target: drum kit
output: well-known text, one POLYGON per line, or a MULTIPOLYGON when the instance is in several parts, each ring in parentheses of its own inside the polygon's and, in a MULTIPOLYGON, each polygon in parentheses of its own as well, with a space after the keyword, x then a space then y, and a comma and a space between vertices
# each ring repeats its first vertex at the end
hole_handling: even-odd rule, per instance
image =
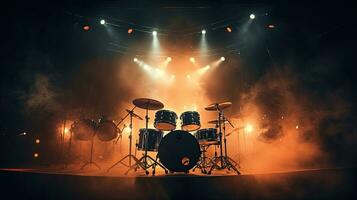
POLYGON ((125 173, 126 174, 133 170, 143 169, 148 176, 149 172, 148 169, 152 168, 152 174, 155 174, 156 167, 161 167, 166 173, 182 172, 187 173, 191 170, 200 169, 202 173, 211 174, 212 170, 231 169, 240 175, 239 165, 227 155, 226 136, 226 123, 234 128, 232 124, 224 115, 223 110, 231 106, 231 102, 216 103, 208 105, 205 110, 213 112, 217 112, 217 119, 207 122, 210 124, 214 124, 216 128, 201 128, 200 115, 197 111, 189 111, 183 112, 180 116, 181 126, 181 130, 176 129, 178 116, 175 112, 163 109, 165 105, 157 100, 146 98, 139 98, 132 101, 134 107, 130 110, 126 109, 127 115, 116 124, 109 120, 102 118, 98 124, 88 119, 81 120, 73 125, 73 129, 74 137, 81 140, 92 140, 92 144, 90 160, 83 165, 81 169, 90 163, 100 168, 92 159, 93 149, 93 139, 96 135, 101 141, 109 141, 118 137, 118 127, 126 118, 130 116, 129 149, 128 155, 126 155, 106 170, 109 171, 114 167, 119 164, 125 165, 128 169, 125 173), (134 112, 135 108, 145 109, 145 128, 140 128, 138 132, 139 139, 136 145, 136 149, 143 152, 143 156, 139 158, 132 154, 132 149, 133 119, 144 120, 144 119, 134 112), (149 111, 156 110, 154 124, 155 129, 149 128, 149 111), (207 158, 206 153, 210 146, 215 146, 215 153, 213 158, 207 158), (148 152, 157 153, 155 158, 151 157, 148 152), (219 149, 220 155, 217 154, 217 146, 219 149))

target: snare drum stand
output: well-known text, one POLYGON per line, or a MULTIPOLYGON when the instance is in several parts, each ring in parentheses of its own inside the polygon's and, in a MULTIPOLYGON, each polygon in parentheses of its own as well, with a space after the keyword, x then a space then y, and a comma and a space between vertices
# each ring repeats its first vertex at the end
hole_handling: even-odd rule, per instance
POLYGON ((209 159, 205 154, 210 145, 203 145, 201 146, 202 150, 202 157, 201 155, 200 159, 196 165, 192 170, 194 172, 196 168, 199 168, 203 174, 207 174, 207 172, 206 168, 208 168, 211 161, 211 160, 207 162, 208 158, 209 159))
POLYGON ((143 170, 145 170, 146 175, 150 174, 149 173, 148 168, 152 167, 153 171, 152 170, 152 175, 155 175, 155 170, 157 165, 164 169, 166 174, 167 174, 168 171, 167 170, 163 165, 158 162, 157 161, 157 156, 156 159, 153 158, 147 154, 148 136, 148 123, 149 119, 148 114, 148 105, 146 108, 146 114, 145 118, 146 122, 146 129, 144 133, 144 146, 145 152, 143 156, 137 161, 136 162, 125 174, 129 173, 133 168, 136 172, 136 168, 137 170, 140 166, 143 170), (148 162, 151 161, 151 163, 148 162))
POLYGON ((96 134, 96 131, 92 137, 91 142, 90 160, 84 163, 84 165, 79 169, 83 170, 88 164, 90 166, 91 164, 95 165, 100 171, 101 168, 97 163, 93 161, 93 152, 94 142, 94 138, 96 134))
MULTIPOLYGON (((132 153, 132 137, 133 119, 133 112, 136 107, 135 105, 134 108, 129 112, 128 113, 122 120, 123 121, 129 114, 130 116, 130 122, 129 129, 130 127, 129 140, 129 154, 124 157, 115 163, 109 168, 107 169, 107 173, 108 172, 115 166, 119 164, 122 164, 130 169, 135 165, 130 164, 133 162, 131 162, 132 158, 136 163, 139 161, 132 153), (127 164, 123 161, 127 159, 129 159, 129 164, 127 164)), ((121 122, 117 123, 120 124, 120 123, 121 122)))
POLYGON ((220 156, 216 157, 216 155, 212 160, 212 165, 210 169, 207 173, 210 174, 213 169, 227 169, 229 172, 231 168, 232 169, 238 174, 240 174, 239 170, 231 163, 232 159, 227 156, 226 139, 225 129, 225 125, 224 124, 226 119, 225 118, 223 112, 218 106, 218 104, 217 103, 216 108, 218 112, 219 139, 220 149, 220 156), (225 151, 225 155, 223 155, 222 130, 222 124, 223 122, 223 127, 224 133, 223 131, 224 141, 225 151), (219 164, 220 162, 220 166, 219 164))

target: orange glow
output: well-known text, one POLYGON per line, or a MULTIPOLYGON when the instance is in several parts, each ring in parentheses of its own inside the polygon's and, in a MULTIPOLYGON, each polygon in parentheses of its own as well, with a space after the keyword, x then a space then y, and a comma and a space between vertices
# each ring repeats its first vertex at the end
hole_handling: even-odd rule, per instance
POLYGON ((34 158, 38 158, 39 156, 39 154, 38 153, 34 153, 33 156, 34 158))
POLYGON ((41 143, 40 142, 40 139, 36 139, 35 142, 37 144, 41 143))
POLYGON ((253 126, 251 124, 247 124, 244 129, 245 129, 245 132, 251 133, 253 130, 253 126))
POLYGON ((297 129, 299 129, 299 126, 297 125, 294 127, 297 129))
POLYGON ((69 120, 67 120, 65 124, 65 128, 63 122, 59 123, 58 126, 57 130, 58 130, 59 137, 61 138, 63 134, 65 140, 68 140, 70 137, 70 131, 71 127, 74 122, 75 121, 69 120))
POLYGON ((130 27, 127 32, 129 33, 127 34, 131 34, 133 31, 132 27, 131 29, 130 27))

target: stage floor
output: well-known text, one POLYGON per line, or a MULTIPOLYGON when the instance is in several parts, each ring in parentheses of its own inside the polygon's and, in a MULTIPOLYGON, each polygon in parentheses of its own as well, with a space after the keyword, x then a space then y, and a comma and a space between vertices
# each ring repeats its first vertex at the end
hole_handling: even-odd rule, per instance
POLYGON ((122 169, 115 169, 108 173, 103 169, 99 171, 92 167, 83 171, 76 169, 62 169, 54 168, 0 169, 1 193, 9 198, 42 199, 357 199, 357 194, 355 190, 356 186, 356 168, 345 169, 321 169, 271 173, 259 174, 250 174, 236 175, 232 172, 228 173, 224 171, 216 171, 211 175, 204 175, 198 172, 186 174, 182 173, 167 174, 159 173, 155 176, 146 176, 144 172, 132 173, 128 176, 125 176, 120 173, 122 169))

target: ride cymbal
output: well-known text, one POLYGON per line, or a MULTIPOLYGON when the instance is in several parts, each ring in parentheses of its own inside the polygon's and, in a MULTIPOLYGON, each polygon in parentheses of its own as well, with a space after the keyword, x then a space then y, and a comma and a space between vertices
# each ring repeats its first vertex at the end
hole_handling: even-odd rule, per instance
POLYGON ((222 102, 220 103, 214 103, 209 105, 205 107, 205 110, 210 111, 217 111, 225 109, 231 106, 232 104, 232 102, 222 102))
POLYGON ((164 104, 159 101, 153 99, 145 98, 138 98, 133 100, 133 104, 138 107, 143 109, 152 110, 158 110, 163 108, 164 106, 164 104))

